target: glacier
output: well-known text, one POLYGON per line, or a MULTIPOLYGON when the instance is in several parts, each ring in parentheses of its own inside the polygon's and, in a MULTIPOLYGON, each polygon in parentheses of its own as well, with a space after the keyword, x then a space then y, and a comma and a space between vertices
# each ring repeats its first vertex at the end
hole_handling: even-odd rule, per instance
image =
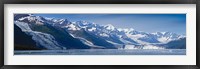
POLYGON ((67 49, 63 47, 56 42, 54 37, 52 35, 40 32, 34 31, 32 31, 27 23, 25 23, 16 21, 14 22, 20 29, 21 27, 21 30, 27 34, 32 36, 32 39, 36 42, 38 46, 41 46, 51 50, 52 48, 52 50, 67 49))
POLYGON ((66 47, 61 45, 56 39, 55 36, 51 35, 51 34, 39 31, 34 31, 30 28, 32 24, 43 26, 50 26, 56 29, 59 29, 59 31, 69 33, 72 38, 77 39, 84 44, 91 47, 91 48, 95 47, 96 48, 105 48, 109 46, 103 46, 102 44, 108 44, 118 49, 165 49, 165 46, 169 43, 173 41, 176 41, 187 37, 183 35, 179 35, 175 33, 169 32, 159 32, 151 33, 140 31, 138 31, 132 28, 117 28, 110 24, 104 25, 97 24, 92 22, 83 21, 79 21, 71 22, 67 19, 62 19, 50 18, 38 16, 31 15, 27 16, 28 15, 20 17, 17 20, 17 17, 14 23, 15 24, 24 32, 28 35, 31 35, 33 40, 37 43, 38 46, 44 47, 48 49, 56 49, 54 50, 61 49, 67 49, 66 47), (98 40, 96 41, 90 41, 92 40, 98 40), (99 43, 97 42, 102 42, 104 43, 99 43), (95 44, 99 44, 100 45, 95 45, 95 44), (89 37, 90 35, 91 37, 91 38, 89 37))

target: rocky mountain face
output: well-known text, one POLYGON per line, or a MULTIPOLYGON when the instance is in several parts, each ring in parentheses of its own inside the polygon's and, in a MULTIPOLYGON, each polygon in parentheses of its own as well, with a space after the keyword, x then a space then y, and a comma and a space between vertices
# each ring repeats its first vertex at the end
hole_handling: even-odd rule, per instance
POLYGON ((60 19, 50 18, 32 15, 30 14, 15 14, 14 17, 15 30, 15 34, 17 37, 15 39, 15 44, 18 45, 30 47, 32 48, 53 50, 74 49, 144 49, 148 48, 153 49, 157 48, 162 49, 185 49, 186 43, 184 40, 187 38, 184 36, 169 32, 162 32, 150 33, 138 31, 131 28, 132 29, 126 29, 116 28, 112 25, 111 24, 105 25, 101 25, 94 23, 85 21, 81 21, 71 22, 69 20, 65 19, 60 19), (19 41, 21 41, 28 41, 25 43, 19 41), (180 44, 182 45, 177 45, 180 44))

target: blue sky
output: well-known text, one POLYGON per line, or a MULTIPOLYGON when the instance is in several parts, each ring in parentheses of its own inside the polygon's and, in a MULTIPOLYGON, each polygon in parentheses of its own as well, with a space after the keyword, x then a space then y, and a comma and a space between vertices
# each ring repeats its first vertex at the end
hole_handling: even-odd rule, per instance
POLYGON ((45 16, 43 17, 60 18, 65 18, 69 20, 70 21, 77 21, 84 20, 89 22, 93 22, 102 25, 111 24, 116 27, 119 28, 132 28, 139 31, 150 32, 148 33, 157 32, 164 32, 168 31, 169 32, 173 32, 179 34, 185 34, 186 30, 186 14, 35 14, 33 15, 45 16))

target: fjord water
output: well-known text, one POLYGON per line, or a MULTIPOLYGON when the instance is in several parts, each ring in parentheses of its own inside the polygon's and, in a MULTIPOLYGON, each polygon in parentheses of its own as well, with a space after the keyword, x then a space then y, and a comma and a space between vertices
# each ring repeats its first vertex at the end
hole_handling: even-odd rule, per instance
POLYGON ((72 49, 68 50, 16 50, 14 51, 14 55, 186 55, 186 49, 72 49))

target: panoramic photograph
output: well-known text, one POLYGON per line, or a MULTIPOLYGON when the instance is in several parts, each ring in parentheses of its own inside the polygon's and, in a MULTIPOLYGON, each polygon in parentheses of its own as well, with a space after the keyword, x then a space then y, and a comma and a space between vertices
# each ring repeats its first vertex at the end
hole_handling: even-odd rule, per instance
POLYGON ((50 13, 44 14, 46 13, 38 14, 14 14, 14 55, 186 55, 186 14, 56 14, 50 13))

